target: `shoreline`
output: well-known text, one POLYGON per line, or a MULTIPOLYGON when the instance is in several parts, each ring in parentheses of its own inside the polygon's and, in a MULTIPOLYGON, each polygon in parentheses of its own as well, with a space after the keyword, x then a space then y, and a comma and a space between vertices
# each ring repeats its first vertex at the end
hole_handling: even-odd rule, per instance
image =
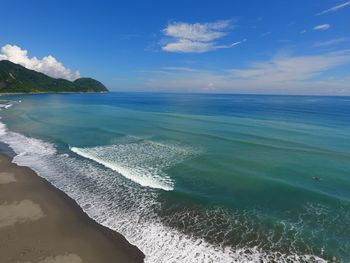
POLYGON ((38 95, 45 94, 99 94, 108 93, 111 91, 103 91, 99 92, 22 92, 4 93, 0 93, 0 97, 3 96, 20 95, 31 95, 40 94, 38 95))
POLYGON ((129 243, 124 236, 117 232, 101 225, 88 216, 76 202, 66 194, 52 185, 29 168, 12 163, 12 158, 1 150, 0 157, 0 262, 27 262, 34 263, 57 258, 58 261, 51 261, 56 263, 64 261, 81 263, 116 262, 124 263, 131 262, 143 262, 145 255, 135 246, 129 243), (36 212, 30 209, 31 205, 33 209, 38 206, 41 213, 37 213, 31 218, 26 216, 36 212), (16 205, 23 205, 19 211, 15 210, 16 205), (38 239, 42 241, 40 245, 35 243, 38 239), (23 245, 21 240, 29 241, 23 245), (72 257, 73 261, 69 261, 68 257, 72 257), (22 202, 30 200, 26 204, 22 202))

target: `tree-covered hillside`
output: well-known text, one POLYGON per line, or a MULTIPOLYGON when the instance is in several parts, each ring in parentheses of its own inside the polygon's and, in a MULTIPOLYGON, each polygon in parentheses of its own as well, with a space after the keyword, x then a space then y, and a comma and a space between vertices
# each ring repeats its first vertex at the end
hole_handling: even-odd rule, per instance
POLYGON ((19 65, 3 59, 0 63, 0 93, 24 93, 47 92, 104 92, 108 91, 104 85, 98 81, 90 78, 81 78, 72 82, 64 79, 56 79, 39 72, 31 70, 19 65))

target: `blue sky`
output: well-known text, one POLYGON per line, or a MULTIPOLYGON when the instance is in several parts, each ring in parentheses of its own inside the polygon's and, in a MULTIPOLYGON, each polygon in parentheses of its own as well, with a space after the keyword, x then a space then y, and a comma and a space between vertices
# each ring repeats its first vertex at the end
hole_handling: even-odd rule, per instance
POLYGON ((91 76, 103 82, 110 90, 131 91, 221 92, 248 93, 350 95, 350 1, 342 0, 313 0, 299 1, 291 0, 251 1, 247 0, 235 1, 101 1, 19 1, 14 0, 1 2, 0 31, 0 59, 8 59, 32 69, 40 71, 55 77, 74 79, 80 76, 91 76))

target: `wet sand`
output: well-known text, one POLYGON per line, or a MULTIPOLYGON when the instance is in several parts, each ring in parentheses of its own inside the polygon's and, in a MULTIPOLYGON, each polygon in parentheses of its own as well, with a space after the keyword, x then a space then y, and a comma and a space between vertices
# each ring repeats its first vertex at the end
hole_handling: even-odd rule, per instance
POLYGON ((143 262, 144 254, 136 247, 128 243, 122 235, 100 225, 88 217, 78 205, 72 199, 40 177, 27 167, 21 167, 11 163, 11 158, 0 154, 0 263, 7 263, 13 262, 22 263, 114 263, 143 262))

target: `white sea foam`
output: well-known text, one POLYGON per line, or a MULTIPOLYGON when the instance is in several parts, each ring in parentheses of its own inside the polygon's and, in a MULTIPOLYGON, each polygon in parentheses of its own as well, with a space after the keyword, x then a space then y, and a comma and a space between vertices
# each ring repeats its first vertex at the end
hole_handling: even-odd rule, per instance
MULTIPOLYGON (((146 255, 145 262, 149 263, 186 262, 197 263, 218 262, 222 263, 237 262, 270 262, 274 260, 278 262, 327 262, 319 258, 308 255, 287 255, 263 251, 257 247, 236 249, 229 247, 215 246, 200 238, 196 238, 182 233, 175 229, 165 226, 161 221, 158 215, 154 212, 154 208, 161 206, 158 201, 158 191, 146 187, 142 187, 108 169, 105 169, 86 159, 73 157, 67 154, 59 154, 56 150, 54 145, 37 139, 29 138, 20 134, 6 131, 6 125, 0 125, 0 140, 10 145, 17 155, 14 160, 17 164, 31 167, 41 176, 66 193, 78 203, 89 216, 101 224, 121 233, 133 244, 139 247, 146 255)), ((112 150, 103 149, 104 153, 112 150)))
POLYGON ((19 103, 16 101, 0 100, 0 109, 7 109, 13 106, 14 103, 19 103))
POLYGON ((9 104, 2 106, 6 109, 7 109, 13 106, 13 104, 9 104))
POLYGON ((169 168, 176 164, 193 155, 196 152, 189 148, 172 145, 158 143, 146 140, 142 140, 135 142, 128 142, 112 145, 87 148, 69 147, 72 151, 79 155, 97 162, 115 171, 129 179, 143 186, 170 191, 174 189, 174 181, 166 174, 165 169, 169 168))

